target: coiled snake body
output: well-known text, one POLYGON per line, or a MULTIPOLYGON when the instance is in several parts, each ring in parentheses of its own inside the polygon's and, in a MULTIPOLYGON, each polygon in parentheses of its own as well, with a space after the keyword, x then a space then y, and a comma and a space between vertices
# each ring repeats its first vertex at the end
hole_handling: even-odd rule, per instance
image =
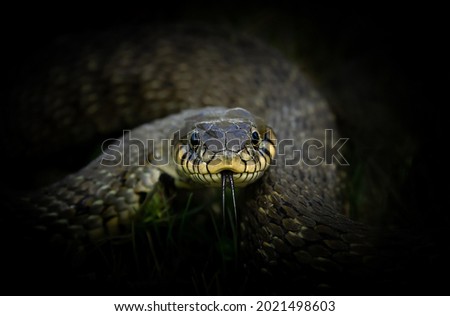
POLYGON ((185 119, 202 112, 202 106, 241 107, 263 118, 275 130, 278 139, 285 142, 274 163, 263 177, 245 189, 245 196, 238 206, 241 249, 240 259, 245 263, 247 273, 259 276, 252 279, 264 284, 270 293, 288 292, 286 282, 296 285, 299 294, 320 288, 347 289, 352 285, 367 289, 386 283, 392 285, 409 279, 408 255, 395 256, 389 250, 392 240, 381 238, 379 234, 342 214, 344 177, 335 160, 312 164, 304 161, 310 157, 325 157, 325 151, 331 149, 338 139, 334 118, 326 102, 310 85, 296 67, 277 52, 250 38, 235 35, 223 30, 207 30, 197 27, 176 26, 150 30, 146 29, 122 31, 96 35, 88 39, 61 40, 56 46, 54 56, 44 59, 41 71, 31 77, 13 99, 15 103, 14 116, 33 118, 19 122, 17 137, 24 155, 52 153, 53 148, 67 148, 66 153, 70 156, 70 146, 98 134, 104 135, 145 123, 124 136, 123 158, 128 164, 111 165, 99 163, 108 156, 108 151, 76 173, 25 198, 29 227, 26 234, 33 236, 35 230, 42 232, 54 242, 67 241, 78 250, 82 247, 128 233, 138 218, 142 206, 151 197, 159 183, 162 171, 151 164, 140 164, 154 153, 146 141, 150 138, 156 143, 168 138, 185 123, 185 119), (305 156, 300 147, 312 138, 324 146, 311 146, 314 151, 305 156), (145 145, 144 151, 132 144, 141 139, 145 145))

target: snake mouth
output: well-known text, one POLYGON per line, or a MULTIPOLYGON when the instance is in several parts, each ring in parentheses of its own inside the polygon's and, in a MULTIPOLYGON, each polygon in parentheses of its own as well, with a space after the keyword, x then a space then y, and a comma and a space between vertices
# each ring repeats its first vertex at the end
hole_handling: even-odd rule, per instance
POLYGON ((252 183, 259 179, 269 166, 272 157, 266 153, 252 150, 250 155, 249 150, 245 149, 238 152, 231 152, 225 151, 212 153, 210 150, 203 150, 209 154, 204 154, 202 150, 198 153, 187 146, 179 146, 176 151, 175 155, 179 170, 184 176, 195 182, 206 186, 215 187, 220 187, 222 182, 222 175, 224 172, 232 177, 237 187, 243 187, 252 183))
POLYGON ((223 181, 224 177, 232 181, 234 186, 239 187, 243 187, 248 185, 256 181, 263 175, 263 171, 250 172, 236 173, 231 170, 227 169, 222 171, 218 173, 205 173, 207 174, 199 173, 190 174, 190 179, 197 183, 203 184, 206 186, 215 187, 219 187, 223 186, 223 181))

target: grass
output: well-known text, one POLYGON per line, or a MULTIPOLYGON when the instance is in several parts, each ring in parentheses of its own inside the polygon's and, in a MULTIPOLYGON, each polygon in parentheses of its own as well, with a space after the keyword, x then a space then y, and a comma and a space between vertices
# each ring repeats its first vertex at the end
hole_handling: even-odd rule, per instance
POLYGON ((83 275, 92 275, 91 285, 95 288, 100 287, 112 293, 127 293, 132 292, 165 294, 228 294, 235 293, 242 287, 242 283, 236 281, 236 275, 240 274, 238 263, 238 245, 237 230, 230 212, 229 225, 225 228, 222 222, 222 215, 216 208, 221 205, 219 192, 215 192, 218 199, 213 198, 211 203, 206 203, 200 199, 195 198, 196 194, 204 194, 204 192, 185 192, 167 195, 167 189, 162 184, 158 184, 137 212, 137 219, 132 226, 131 234, 126 238, 114 239, 92 250, 87 261, 89 272, 77 268, 83 275))

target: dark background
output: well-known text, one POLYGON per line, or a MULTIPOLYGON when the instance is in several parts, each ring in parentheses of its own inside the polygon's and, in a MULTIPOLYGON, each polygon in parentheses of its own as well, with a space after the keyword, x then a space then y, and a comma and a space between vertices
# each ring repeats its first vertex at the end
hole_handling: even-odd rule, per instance
MULTIPOLYGON (((350 163, 347 213, 354 218, 380 225, 398 225, 410 227, 429 227, 433 237, 440 242, 448 241, 447 228, 450 223, 446 205, 448 182, 447 177, 445 115, 443 109, 448 105, 444 96, 447 82, 445 43, 448 39, 445 29, 447 23, 442 15, 443 8, 413 5, 397 7, 379 3, 375 5, 315 5, 299 2, 278 2, 269 4, 253 1, 244 4, 236 2, 220 2, 213 4, 199 1, 186 3, 170 2, 165 4, 148 2, 146 6, 123 7, 125 3, 102 8, 93 8, 88 5, 57 5, 49 9, 27 6, 6 7, 2 14, 2 71, 5 81, 2 92, 7 94, 14 85, 20 64, 35 52, 51 43, 54 39, 67 34, 103 30, 119 26, 195 21, 200 21, 209 25, 226 25, 262 38, 278 48, 291 59, 297 62, 319 90, 326 96, 337 116, 342 136, 351 138, 346 154, 350 163)), ((14 172, 6 169, 2 185, 8 187, 14 172)), ((2 129, 6 135, 14 131, 2 129)), ((15 183, 16 188, 20 189, 20 184, 15 183)), ((8 161, 3 165, 8 169, 8 161)))

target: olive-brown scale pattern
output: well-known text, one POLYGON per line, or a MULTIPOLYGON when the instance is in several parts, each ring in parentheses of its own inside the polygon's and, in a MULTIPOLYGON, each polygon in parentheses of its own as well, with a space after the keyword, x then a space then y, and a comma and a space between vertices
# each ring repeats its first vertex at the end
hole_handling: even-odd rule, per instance
MULTIPOLYGON (((385 269, 380 250, 376 249, 377 235, 364 225, 353 221, 342 214, 345 174, 335 163, 310 166, 300 161, 288 167, 285 161, 303 154, 297 150, 309 139, 325 140, 325 129, 332 129, 338 138, 333 115, 327 103, 309 83, 296 65, 285 59, 280 53, 252 38, 223 30, 209 30, 199 27, 174 26, 161 28, 131 29, 98 34, 87 38, 61 39, 56 46, 53 57, 45 60, 16 95, 17 110, 12 114, 17 117, 34 117, 32 121, 22 120, 15 136, 31 157, 38 147, 43 155, 52 153, 52 148, 85 141, 95 135, 104 135, 145 123, 129 132, 133 139, 160 141, 171 137, 171 133, 182 125, 185 118, 208 106, 242 107, 263 118, 274 129, 278 140, 293 140, 293 146, 284 146, 275 163, 262 179, 249 188, 252 193, 239 208, 242 246, 253 267, 269 275, 292 275, 292 271, 301 279, 317 277, 316 286, 325 285, 329 273, 361 276, 370 271, 381 271, 385 269)), ((144 152, 137 152, 125 142, 123 155, 129 155, 130 166, 106 166, 99 163, 106 153, 75 174, 69 176, 26 199, 35 211, 35 228, 51 235, 54 240, 79 240, 81 245, 127 233, 143 201, 142 196, 150 194, 159 180, 161 170, 149 164, 139 165, 139 161, 154 155, 154 149, 146 147, 144 152)), ((312 153, 324 155, 325 147, 312 153)))

